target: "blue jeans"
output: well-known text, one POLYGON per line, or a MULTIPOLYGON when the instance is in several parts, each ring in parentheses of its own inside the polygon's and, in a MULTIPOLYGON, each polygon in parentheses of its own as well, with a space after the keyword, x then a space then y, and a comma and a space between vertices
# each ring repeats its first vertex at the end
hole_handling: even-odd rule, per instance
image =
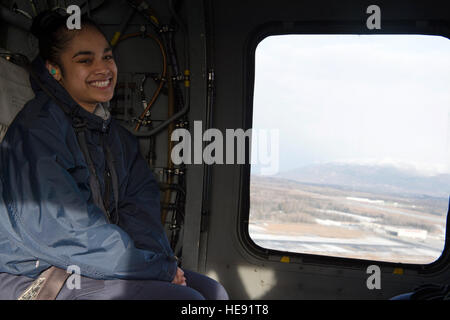
MULTIPOLYGON (((57 297, 57 300, 206 300, 228 300, 228 294, 222 285, 216 281, 199 273, 187 270, 183 270, 185 274, 187 286, 176 285, 169 282, 153 280, 99 280, 83 277, 81 277, 80 285, 80 289, 69 289, 67 285, 64 285, 57 297)), ((0 300, 15 300, 34 280, 26 277, 0 273, 0 300)))

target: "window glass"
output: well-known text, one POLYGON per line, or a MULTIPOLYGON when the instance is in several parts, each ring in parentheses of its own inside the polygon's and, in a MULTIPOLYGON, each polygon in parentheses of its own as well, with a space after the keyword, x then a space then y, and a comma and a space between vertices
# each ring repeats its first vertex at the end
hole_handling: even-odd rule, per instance
MULTIPOLYGON (((445 37, 417 35, 284 35, 267 37, 257 47, 255 57, 255 83, 253 115, 253 131, 277 132, 276 139, 265 139, 270 142, 269 150, 278 150, 277 170, 267 174, 257 162, 252 162, 249 231, 250 236, 257 245, 265 248, 290 252, 403 263, 428 264, 438 259, 444 250, 450 186, 450 41, 445 37)), ((261 150, 261 140, 252 139, 252 159, 255 155, 256 146, 261 150)))

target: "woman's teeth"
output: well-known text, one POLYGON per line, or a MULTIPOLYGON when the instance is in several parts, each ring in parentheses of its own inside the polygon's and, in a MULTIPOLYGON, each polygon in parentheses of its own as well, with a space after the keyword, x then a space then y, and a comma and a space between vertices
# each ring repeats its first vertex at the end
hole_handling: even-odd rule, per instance
POLYGON ((110 84, 111 80, 107 80, 105 81, 99 81, 91 82, 90 84, 95 87, 102 88, 106 87, 110 84))

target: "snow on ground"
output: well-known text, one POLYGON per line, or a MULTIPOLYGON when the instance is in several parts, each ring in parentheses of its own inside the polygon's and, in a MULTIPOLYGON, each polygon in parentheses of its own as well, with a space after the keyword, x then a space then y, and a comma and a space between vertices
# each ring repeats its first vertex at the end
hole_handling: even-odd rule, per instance
POLYGON ((263 225, 259 225, 249 224, 249 235, 255 243, 260 246, 269 249, 292 252, 325 255, 331 255, 339 257, 365 258, 374 260, 387 261, 394 261, 408 263, 431 263, 440 256, 442 252, 436 248, 421 244, 416 244, 401 240, 373 235, 351 238, 343 238, 308 235, 292 234, 279 234, 269 233, 263 225))

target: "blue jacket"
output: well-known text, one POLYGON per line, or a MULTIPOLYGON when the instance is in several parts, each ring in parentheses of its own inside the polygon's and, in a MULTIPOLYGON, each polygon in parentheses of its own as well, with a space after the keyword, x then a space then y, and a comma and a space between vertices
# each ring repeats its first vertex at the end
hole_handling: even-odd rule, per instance
MULTIPOLYGON (((160 200, 159 189, 150 169, 140 153, 137 139, 113 119, 105 120, 82 109, 48 72, 41 58, 36 58, 33 67, 41 81, 56 97, 72 110, 77 109, 79 116, 86 120, 88 128, 86 138, 88 147, 97 172, 103 195, 104 188, 105 157, 100 139, 105 138, 114 156, 119 186, 119 225, 109 223, 103 211, 93 203, 89 182, 89 170, 78 143, 71 119, 59 106, 45 94, 31 77, 31 84, 36 96, 26 104, 9 129, 0 147, 0 271, 16 275, 23 275, 34 278, 51 265, 65 269, 72 265, 79 266, 82 275, 97 279, 152 279, 172 281, 176 273, 177 265, 160 220, 160 200)), ((113 194, 108 208, 113 211, 115 207, 113 194)))

